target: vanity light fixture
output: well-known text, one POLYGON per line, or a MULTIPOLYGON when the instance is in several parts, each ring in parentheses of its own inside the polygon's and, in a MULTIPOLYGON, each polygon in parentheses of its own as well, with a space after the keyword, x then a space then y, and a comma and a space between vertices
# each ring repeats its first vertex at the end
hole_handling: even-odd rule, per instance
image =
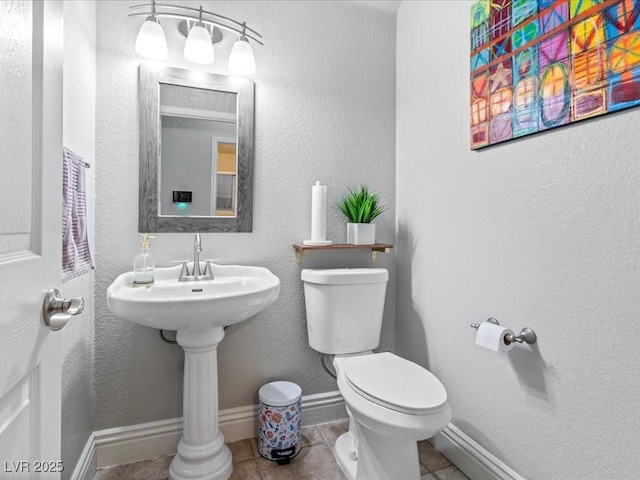
POLYGON ((227 31, 239 35, 230 53, 228 68, 232 73, 240 75, 250 75, 256 72, 255 59, 250 41, 263 45, 261 34, 247 26, 245 22, 239 22, 227 17, 203 10, 201 5, 199 9, 178 5, 162 4, 153 0, 149 3, 129 6, 132 11, 128 17, 146 16, 146 20, 141 27, 136 42, 136 52, 147 58, 155 60, 162 60, 167 58, 167 45, 163 29, 158 20, 159 16, 181 20, 177 29, 187 38, 184 49, 184 57, 191 62, 202 64, 208 64, 214 62, 214 45, 222 40, 222 31, 227 31))
POLYGON ((189 61, 200 64, 209 64, 214 62, 214 52, 211 35, 202 21, 202 7, 200 7, 200 16, 198 20, 190 29, 184 48, 184 57, 189 61))
POLYGON ((155 1, 152 1, 151 8, 151 15, 147 16, 139 31, 136 39, 135 50, 140 55, 153 60, 163 60, 167 58, 168 49, 164 32, 157 18, 156 13, 155 1))
POLYGON ((246 25, 243 23, 243 30, 241 35, 235 43, 231 51, 229 59, 229 70, 240 75, 250 75, 256 72, 256 68, 255 61, 251 45, 245 35, 246 25))

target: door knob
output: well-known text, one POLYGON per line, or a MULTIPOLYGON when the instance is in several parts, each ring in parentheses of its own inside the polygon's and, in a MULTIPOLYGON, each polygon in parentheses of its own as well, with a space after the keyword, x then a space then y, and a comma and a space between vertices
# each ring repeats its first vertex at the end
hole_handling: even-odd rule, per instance
POLYGON ((57 289, 52 289, 47 292, 43 305, 43 314, 44 322, 51 330, 56 331, 64 327, 70 318, 74 315, 80 314, 84 308, 84 299, 81 297, 74 297, 68 300, 61 298, 60 293, 57 289))

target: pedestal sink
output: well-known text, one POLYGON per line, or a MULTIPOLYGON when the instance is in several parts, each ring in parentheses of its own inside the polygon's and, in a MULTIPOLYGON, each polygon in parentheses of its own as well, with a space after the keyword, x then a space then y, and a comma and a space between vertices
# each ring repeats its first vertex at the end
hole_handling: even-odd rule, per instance
POLYGON ((219 429, 217 383, 217 346, 224 337, 224 327, 240 322, 254 315, 274 302, 279 294, 280 280, 266 268, 234 265, 212 265, 214 280, 183 282, 178 282, 181 266, 155 269, 155 283, 149 287, 132 287, 133 272, 125 273, 116 278, 107 291, 107 306, 113 313, 127 320, 146 326, 177 331, 177 340, 185 352, 183 407, 183 435, 178 446, 178 451, 170 467, 170 480, 226 480, 232 473, 232 461, 230 452, 219 429))

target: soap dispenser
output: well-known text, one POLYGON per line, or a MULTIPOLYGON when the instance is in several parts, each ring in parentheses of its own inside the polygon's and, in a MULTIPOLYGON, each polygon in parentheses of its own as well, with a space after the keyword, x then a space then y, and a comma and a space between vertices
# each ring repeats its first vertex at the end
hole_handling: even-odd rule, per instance
POLYGON ((154 282, 154 275, 155 261, 150 251, 150 238, 156 238, 146 233, 142 234, 142 241, 141 250, 134 259, 133 268, 134 277, 133 278, 133 286, 143 286, 150 287, 154 282))

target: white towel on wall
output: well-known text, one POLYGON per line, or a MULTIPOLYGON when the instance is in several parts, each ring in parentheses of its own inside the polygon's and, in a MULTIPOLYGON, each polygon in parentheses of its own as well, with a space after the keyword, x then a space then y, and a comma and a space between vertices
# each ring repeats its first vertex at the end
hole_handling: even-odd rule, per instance
POLYGON ((62 266, 63 272, 62 283, 89 272, 94 268, 92 263, 87 234, 87 218, 85 176, 85 169, 89 166, 82 158, 64 147, 63 162, 62 249, 62 266))

